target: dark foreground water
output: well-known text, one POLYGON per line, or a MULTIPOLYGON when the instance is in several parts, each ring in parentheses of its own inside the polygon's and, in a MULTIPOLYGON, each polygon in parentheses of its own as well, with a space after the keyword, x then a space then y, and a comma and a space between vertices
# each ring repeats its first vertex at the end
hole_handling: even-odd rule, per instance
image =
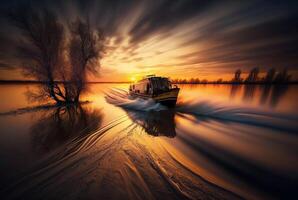
POLYGON ((176 109, 169 109, 149 101, 129 99, 126 92, 128 84, 92 84, 88 93, 83 97, 93 102, 76 107, 53 107, 27 101, 25 93, 29 90, 35 90, 39 85, 0 85, 0 187, 1 199, 236 199, 240 198, 253 199, 282 199, 297 198, 298 168, 298 116, 297 112, 298 92, 298 85, 285 86, 231 85, 182 85, 176 109))

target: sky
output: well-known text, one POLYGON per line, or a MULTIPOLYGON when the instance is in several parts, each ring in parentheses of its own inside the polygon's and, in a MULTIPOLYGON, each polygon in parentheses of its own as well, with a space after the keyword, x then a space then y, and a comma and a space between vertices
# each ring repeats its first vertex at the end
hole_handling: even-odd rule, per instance
MULTIPOLYGON (((37 1, 19 0, 5 0, 0 3, 0 12, 18 7, 18 5, 31 3, 36 9, 45 7, 56 13, 63 25, 80 18, 88 17, 93 26, 99 27, 103 30, 106 38, 106 49, 100 65, 99 74, 95 75, 89 74, 88 79, 92 81, 126 81, 146 75, 153 74, 175 78, 196 78, 214 80, 221 78, 225 80, 231 79, 235 70, 240 69, 245 73, 249 72, 254 67, 259 67, 262 73, 273 67, 279 70, 287 68, 294 78, 298 80, 298 1, 217 1, 211 0, 207 1, 193 0, 115 0, 55 1, 41 0, 37 1)), ((1 28, 0 33, 0 79, 29 79, 22 75, 21 64, 18 59, 14 54, 13 44, 18 42, 18 33, 9 26, 3 18, 0 21, 1 28)))

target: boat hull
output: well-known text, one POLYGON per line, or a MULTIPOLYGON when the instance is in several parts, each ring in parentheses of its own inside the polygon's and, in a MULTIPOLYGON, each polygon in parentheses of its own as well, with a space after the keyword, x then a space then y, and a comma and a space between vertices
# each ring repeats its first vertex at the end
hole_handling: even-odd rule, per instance
POLYGON ((165 106, 172 108, 176 106, 177 99, 172 99, 168 100, 165 100, 155 101, 165 106))
POLYGON ((163 92, 157 95, 150 95, 135 93, 130 93, 132 96, 145 99, 152 99, 156 102, 166 106, 169 107, 175 107, 177 100, 177 99, 179 92, 179 88, 174 88, 166 92, 163 92))

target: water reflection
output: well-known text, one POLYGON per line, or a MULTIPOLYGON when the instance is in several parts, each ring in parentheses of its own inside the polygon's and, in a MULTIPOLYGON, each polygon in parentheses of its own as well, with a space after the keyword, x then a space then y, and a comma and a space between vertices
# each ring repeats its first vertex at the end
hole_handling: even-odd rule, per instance
POLYGON ((244 90, 249 88, 244 85, 184 85, 179 98, 183 98, 174 110, 168 110, 154 102, 128 98, 123 86, 106 94, 102 92, 116 86, 93 85, 93 92, 94 98, 87 97, 94 103, 80 106, 61 107, 39 106, 13 105, 22 108, 2 113, 2 132, 7 134, 0 134, 2 151, 8 153, 0 156, 4 166, 2 174, 18 175, 14 178, 1 178, 0 191, 2 198, 13 199, 58 199, 62 196, 68 199, 92 199, 96 198, 111 199, 157 199, 163 196, 169 199, 224 199, 233 199, 239 196, 249 199, 262 198, 290 198, 291 194, 295 194, 297 179, 297 162, 295 162, 297 149, 297 116, 295 112, 296 86, 291 85, 289 90, 285 87, 256 85, 251 101, 260 105, 262 101, 270 106, 271 101, 276 101, 278 105, 276 110, 263 110, 261 106, 250 107, 248 102, 243 103, 244 90), (10 157, 12 161, 26 159, 27 166, 6 161, 4 157, 10 157), (24 148, 31 155, 32 145, 35 151, 31 161, 24 155, 24 148), (21 155, 14 153, 12 146, 22 147, 21 155), (24 173, 17 174, 18 168, 24 168, 24 173), (103 110, 92 110, 98 106, 103 106, 103 110), (159 137, 144 136, 143 133, 159 137), (284 110, 288 105, 289 114, 284 110), (102 123, 103 116, 102 112, 106 115, 102 123), (33 142, 28 146, 27 141, 33 142), (244 104, 238 106, 239 102, 244 104))
POLYGON ((236 84, 232 84, 230 92, 230 98, 233 99, 238 93, 241 89, 241 85, 236 84))
POLYGON ((289 86, 285 84, 286 85, 274 85, 272 89, 272 93, 271 97, 270 102, 271 107, 275 107, 286 93, 288 89, 289 86))
MULTIPOLYGON (((279 197, 288 196, 294 192, 295 180, 288 176, 288 169, 292 170, 291 166, 287 165, 287 161, 293 160, 293 155, 287 151, 290 149, 295 149, 295 144, 286 141, 297 131, 296 121, 297 117, 293 117, 281 114, 250 108, 233 107, 221 104, 217 104, 210 101, 196 100, 179 102, 173 110, 166 110, 158 104, 140 99, 131 100, 127 97, 127 93, 123 90, 121 94, 112 90, 106 96, 106 101, 117 106, 124 110, 133 122, 142 127, 145 132, 151 135, 158 136, 168 133, 178 133, 176 137, 171 140, 167 140, 166 149, 171 156, 175 157, 175 161, 187 165, 186 159, 197 160, 187 167, 190 170, 195 171, 194 164, 202 167, 206 166, 206 170, 210 170, 211 177, 215 175, 232 184, 232 190, 236 191, 238 183, 244 183, 251 188, 249 192, 253 191, 257 194, 258 192, 266 194, 273 194, 279 197), (177 154, 182 155, 187 155, 187 158, 177 156, 177 154), (175 123, 175 113, 177 122, 175 123), (174 145, 179 143, 179 147, 174 145), (174 130, 177 124, 177 130, 174 130), (279 157, 278 161, 275 157, 279 157)), ((258 85, 245 85, 244 97, 253 100, 259 96, 257 92, 261 91, 258 85)), ((238 92, 241 86, 234 85, 232 96, 238 92)), ((146 140, 145 143, 149 146, 150 141, 146 140)), ((169 168, 169 165, 165 164, 163 168, 169 168)), ((156 143, 154 143, 152 152, 156 147, 156 143)), ((171 160, 167 158, 167 164, 171 160)), ((162 154, 158 151, 158 155, 162 154)))
POLYGON ((43 111, 39 119, 31 128, 32 145, 35 153, 42 154, 48 152, 54 149, 72 139, 76 138, 80 138, 87 135, 91 133, 101 126, 102 120, 102 114, 100 110, 92 110, 85 106, 79 105, 77 106, 73 105, 71 106, 67 106, 49 109, 43 111))
MULTIPOLYGON (((248 84, 243 86, 243 90, 242 101, 248 103, 250 103, 256 100, 259 104, 260 105, 266 105, 268 104, 271 108, 275 108, 279 103, 287 92, 289 88, 289 85, 285 84, 279 85, 264 85, 248 84)), ((237 85, 233 84, 230 88, 230 99, 233 99, 241 95, 241 91, 242 85, 237 85)))
POLYGON ((270 94, 271 89, 271 85, 264 85, 259 87, 261 87, 261 92, 260 103, 261 105, 265 105, 270 94))
POLYGON ((150 100, 135 99, 131 99, 128 93, 124 90, 120 90, 115 88, 106 93, 105 100, 110 103, 118 106, 122 108, 127 114, 127 115, 133 122, 142 127, 143 130, 148 134, 154 136, 158 136, 175 137, 176 135, 175 126, 176 128, 175 119, 175 109, 165 109, 165 107, 150 100))
POLYGON ((244 91, 243 100, 248 102, 253 101, 255 93, 256 93, 257 85, 253 84, 246 84, 248 85, 244 85, 244 91))
POLYGON ((174 118, 176 113, 172 110, 151 111, 147 113, 142 112, 140 111, 126 110, 127 114, 130 118, 133 121, 142 127, 145 132, 150 135, 154 136, 158 136, 175 137, 176 133, 175 128, 176 126, 174 118))

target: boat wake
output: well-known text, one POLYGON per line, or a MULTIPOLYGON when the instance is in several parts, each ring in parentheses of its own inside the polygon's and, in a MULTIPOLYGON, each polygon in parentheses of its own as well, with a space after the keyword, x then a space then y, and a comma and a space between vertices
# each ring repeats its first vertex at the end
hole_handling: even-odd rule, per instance
MULTIPOLYGON (((271 111, 253 108, 230 106, 224 104, 201 100, 178 102, 175 108, 171 109, 165 108, 162 110, 149 110, 145 107, 139 107, 139 100, 130 101, 129 107, 123 106, 129 97, 121 96, 119 99, 118 94, 123 92, 119 91, 117 92, 112 92, 105 98, 109 103, 113 103, 110 98, 117 100, 119 104, 114 104, 120 107, 126 111, 131 120, 140 125, 149 135, 160 136, 175 137, 175 141, 191 152, 195 152, 211 162, 211 166, 204 163, 198 164, 201 168, 205 165, 206 169, 197 171, 191 165, 185 166, 185 161, 173 153, 176 149, 169 150, 169 145, 165 148, 176 162, 181 164, 194 173, 199 174, 205 174, 204 178, 211 180, 215 173, 218 177, 222 176, 222 172, 217 172, 218 166, 232 174, 228 176, 237 176, 239 180, 242 179, 254 186, 280 197, 284 197, 293 194, 295 190, 295 184, 297 175, 295 167, 286 163, 290 160, 295 160, 295 152, 297 151, 298 115, 286 113, 279 113, 271 111), (270 185, 268 183, 268 178, 273 177, 270 185), (164 127, 164 123, 174 128, 164 127), (206 171, 214 171, 207 176, 206 171), (279 161, 270 158, 279 157, 279 161), (296 174, 291 177, 285 174, 296 174), (275 148, 275 152, 270 150, 275 148), (239 146, 232 146, 236 144, 239 146), (253 150, 250 148, 254 146, 253 150)), ((154 108, 154 102, 142 100, 142 106, 149 105, 154 108)), ((237 191, 250 199, 252 191, 246 193, 243 191, 237 191)), ((238 189, 227 186, 225 186, 233 191, 238 189)), ((193 156, 193 160, 200 159, 193 156)), ((240 181, 234 185, 242 184, 240 181)), ((187 156, 191 157, 188 151, 187 156)), ((220 177, 226 180, 227 177, 220 177)))
POLYGON ((232 122, 245 124, 267 128, 276 130, 285 131, 291 133, 297 133, 298 126, 297 124, 298 116, 296 115, 277 113, 261 110, 250 108, 238 107, 234 107, 223 105, 219 103, 212 103, 204 100, 198 101, 194 101, 178 102, 175 109, 170 109, 162 105, 151 100, 146 100, 138 98, 134 99, 130 97, 127 91, 120 89, 110 89, 110 92, 106 93, 105 99, 108 103, 113 104, 122 108, 126 110, 131 110, 147 112, 149 111, 154 112, 169 110, 181 116, 192 115, 195 119, 195 121, 208 120, 214 120, 226 122, 232 122))
POLYGON ((245 108, 227 106, 206 101, 196 101, 178 102, 176 107, 171 109, 149 100, 131 98, 126 90, 114 88, 105 93, 105 100, 109 103, 118 107, 125 111, 124 115, 117 118, 81 137, 72 138, 64 145, 58 148, 27 171, 22 174, 4 188, 0 188, 1 196, 8 199, 59 199, 63 198, 68 199, 158 199, 162 196, 171 199, 238 199, 242 197, 250 199, 256 196, 265 197, 259 190, 266 191, 280 197, 286 197, 295 191, 297 164, 286 162, 296 157, 297 147, 296 137, 298 116, 245 108), (284 174, 294 174, 290 178, 284 174), (272 152, 272 148, 277 150, 272 152))
POLYGON ((298 126, 296 122, 298 120, 298 116, 296 115, 277 113, 261 110, 251 108, 237 107, 226 106, 218 104, 213 104, 206 101, 195 101, 193 102, 186 102, 178 104, 176 108, 176 111, 181 114, 186 114, 191 115, 197 119, 194 121, 211 120, 215 120, 225 122, 232 122, 249 125, 277 130, 284 131, 290 133, 297 134, 298 126))
POLYGON ((140 111, 155 111, 166 110, 167 108, 159 103, 156 103, 152 100, 147 100, 139 98, 132 98, 127 91, 120 89, 114 88, 109 91, 110 92, 105 93, 105 98, 108 103, 121 107, 125 109, 140 111))

